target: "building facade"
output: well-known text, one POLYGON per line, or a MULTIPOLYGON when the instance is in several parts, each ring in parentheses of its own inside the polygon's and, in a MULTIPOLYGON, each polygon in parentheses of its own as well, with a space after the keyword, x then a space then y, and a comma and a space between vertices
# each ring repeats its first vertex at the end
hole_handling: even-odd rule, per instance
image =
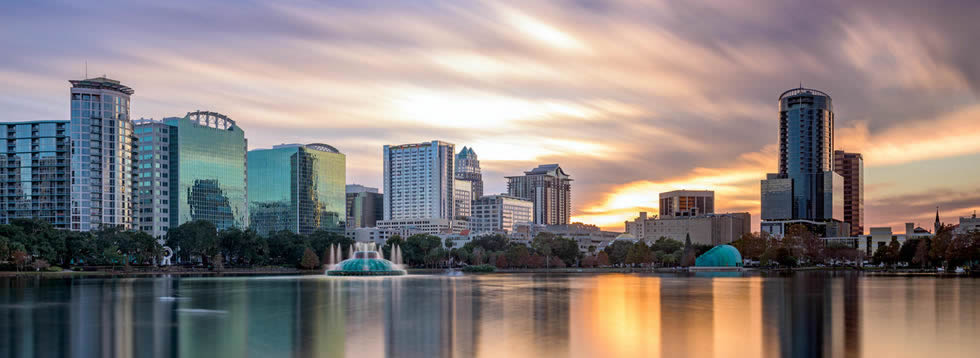
POLYGON ((779 146, 778 173, 770 173, 761 183, 762 223, 769 221, 802 220, 827 223, 843 221, 844 209, 843 187, 844 183, 843 177, 834 171, 834 115, 831 97, 825 93, 814 89, 796 88, 785 92, 779 96, 779 146))
POLYGON ((375 227, 377 221, 383 219, 383 194, 379 193, 377 188, 371 188, 358 185, 346 185, 346 229, 365 228, 375 227))
POLYGON ((678 190, 659 194, 659 210, 661 218, 671 216, 675 217, 688 216, 696 216, 714 213, 714 191, 706 190, 678 190))
POLYGON ((137 164, 135 171, 135 212, 134 225, 138 229, 148 233, 155 237, 162 237, 171 227, 170 213, 171 187, 176 188, 177 175, 175 169, 170 157, 176 155, 170 151, 176 149, 177 131, 163 121, 157 121, 150 119, 140 119, 134 121, 136 142, 135 148, 135 160, 137 164))
POLYGON ((248 189, 250 224, 259 234, 266 235, 272 232, 287 230, 306 235, 318 230, 341 232, 345 229, 346 210, 346 156, 330 145, 316 143, 304 145, 298 144, 285 144, 275 146, 271 149, 252 150, 248 152, 248 189))
POLYGON ((454 183, 454 219, 468 221, 472 213, 473 195, 472 182, 455 178, 454 183))
POLYGON ((684 242, 689 234, 692 242, 710 245, 717 245, 726 244, 736 240, 744 234, 751 232, 751 215, 747 213, 710 214, 695 216, 648 217, 647 212, 640 212, 638 218, 625 222, 626 233, 633 235, 637 239, 652 242, 662 237, 673 239, 684 242))
POLYGON ((0 213, 0 223, 9 224, 11 219, 23 218, 27 219, 36 218, 49 222, 57 229, 69 229, 70 193, 69 169, 70 165, 70 152, 69 121, 35 121, 30 122, 0 123, 0 136, 5 139, 5 146, 0 147, 0 213))
POLYGON ((488 195, 474 201, 470 223, 470 232, 475 235, 490 233, 502 233, 506 234, 513 231, 515 225, 532 223, 534 203, 526 199, 504 195, 488 195))
POLYGON ((71 81, 70 107, 71 168, 70 172, 71 188, 71 207, 70 230, 89 231, 105 226, 117 226, 127 229, 132 228, 134 204, 133 199, 133 124, 130 118, 130 96, 135 93, 131 88, 123 85, 118 81, 102 77, 71 81))
POLYGON ((383 149, 384 213, 384 223, 378 223, 379 227, 393 228, 398 226, 425 227, 429 230, 445 227, 451 229, 455 212, 454 144, 439 141, 390 146, 386 144, 383 149))
POLYGON ((243 130, 231 119, 221 113, 202 111, 188 112, 184 117, 169 117, 159 121, 141 119, 136 121, 136 172, 135 176, 137 212, 136 227, 159 238, 169 228, 174 228, 189 221, 204 220, 212 223, 220 230, 231 228, 245 229, 249 226, 246 161, 247 143, 243 130))
POLYGON ((472 148, 468 148, 464 146, 462 150, 456 155, 455 172, 455 178, 470 182, 473 195, 472 200, 478 199, 484 195, 483 187, 484 188, 479 160, 477 155, 472 148))
POLYGON ((850 228, 850 235, 855 236, 864 235, 864 230, 863 221, 864 217, 863 164, 863 156, 859 153, 850 153, 838 150, 834 152, 834 170, 843 177, 843 196, 844 206, 843 221, 849 224, 850 228))
POLYGON ((562 170, 558 164, 539 165, 521 176, 515 176, 507 177, 508 183, 508 195, 531 200, 534 204, 534 223, 548 225, 566 225, 570 223, 571 209, 570 193, 572 178, 562 170))

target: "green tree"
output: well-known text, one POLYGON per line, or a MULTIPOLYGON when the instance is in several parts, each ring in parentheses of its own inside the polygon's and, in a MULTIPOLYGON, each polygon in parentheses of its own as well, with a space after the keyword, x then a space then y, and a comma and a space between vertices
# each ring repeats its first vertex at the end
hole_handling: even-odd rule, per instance
POLYGON ((196 220, 187 222, 169 230, 166 236, 166 242, 169 247, 175 250, 179 262, 192 262, 196 259, 200 259, 203 264, 207 265, 211 258, 218 253, 219 247, 219 243, 216 226, 211 222, 204 220, 196 220))
POLYGON ((927 238, 918 240, 915 253, 912 260, 913 263, 923 267, 931 266, 929 255, 930 247, 931 240, 927 238))
POLYGON ((644 241, 636 241, 630 248, 625 259, 625 263, 631 266, 641 266, 652 261, 652 252, 644 241))
POLYGON ((511 267, 527 267, 531 256, 530 250, 524 245, 520 244, 512 243, 507 249, 505 253, 506 259, 510 266, 511 267))
MULTIPOLYGON (((268 251, 268 263, 276 265, 295 265, 301 261, 304 253, 305 249, 309 247, 307 240, 303 236, 288 230, 283 230, 270 233, 267 239, 268 251)), ((342 247, 341 250, 347 251, 348 247, 342 247)))
POLYGON ((607 246, 604 250, 608 257, 609 263, 613 265, 621 265, 626 263, 626 258, 632 246, 632 242, 625 240, 614 240, 611 244, 607 246))
POLYGON ((314 252, 311 247, 306 247, 303 253, 301 261, 299 262, 299 266, 304 269, 311 270, 319 266, 320 260, 314 252))
POLYGON ((269 248, 265 239, 252 229, 243 230, 236 228, 230 228, 218 232, 219 246, 219 250, 225 260, 230 263, 237 266, 249 266, 263 263, 268 255, 269 248))

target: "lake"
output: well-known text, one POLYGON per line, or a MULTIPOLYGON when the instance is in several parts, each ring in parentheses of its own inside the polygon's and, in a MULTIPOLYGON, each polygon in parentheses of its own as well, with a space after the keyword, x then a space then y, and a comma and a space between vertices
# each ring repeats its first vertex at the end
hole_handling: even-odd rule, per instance
POLYGON ((977 357, 980 351, 980 278, 875 276, 859 273, 812 272, 783 275, 753 273, 739 274, 503 274, 458 276, 418 275, 390 278, 343 278, 319 276, 99 278, 44 279, 0 277, 0 357, 580 357, 808 357, 977 357))

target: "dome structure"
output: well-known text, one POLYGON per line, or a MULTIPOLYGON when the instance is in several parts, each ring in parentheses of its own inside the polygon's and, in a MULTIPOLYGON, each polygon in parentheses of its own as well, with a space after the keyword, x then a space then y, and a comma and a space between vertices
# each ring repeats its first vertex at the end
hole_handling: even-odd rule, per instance
POLYGON ((375 251, 359 251, 354 254, 354 257, 340 262, 333 268, 327 271, 328 276, 396 276, 405 275, 406 271, 400 268, 390 261, 384 259, 375 251))
POLYGON ((638 241, 634 235, 628 233, 624 233, 619 235, 613 240, 616 241, 623 240, 627 241, 636 242, 638 241))
POLYGON ((696 258, 695 267, 742 267, 743 263, 741 254, 736 248, 730 245, 718 245, 696 258))

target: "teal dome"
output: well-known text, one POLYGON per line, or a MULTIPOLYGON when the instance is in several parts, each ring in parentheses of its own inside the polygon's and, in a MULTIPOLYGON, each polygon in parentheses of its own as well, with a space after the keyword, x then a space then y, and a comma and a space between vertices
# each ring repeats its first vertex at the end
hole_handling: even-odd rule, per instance
POLYGON ((700 256, 696 258, 695 267, 741 267, 743 263, 741 255, 737 249, 730 245, 719 245, 709 250, 700 256))
POLYGON ((376 276, 399 275, 404 275, 406 272, 398 267, 390 261, 380 258, 376 252, 357 252, 354 258, 342 261, 334 268, 327 271, 327 274, 333 276, 376 276))

